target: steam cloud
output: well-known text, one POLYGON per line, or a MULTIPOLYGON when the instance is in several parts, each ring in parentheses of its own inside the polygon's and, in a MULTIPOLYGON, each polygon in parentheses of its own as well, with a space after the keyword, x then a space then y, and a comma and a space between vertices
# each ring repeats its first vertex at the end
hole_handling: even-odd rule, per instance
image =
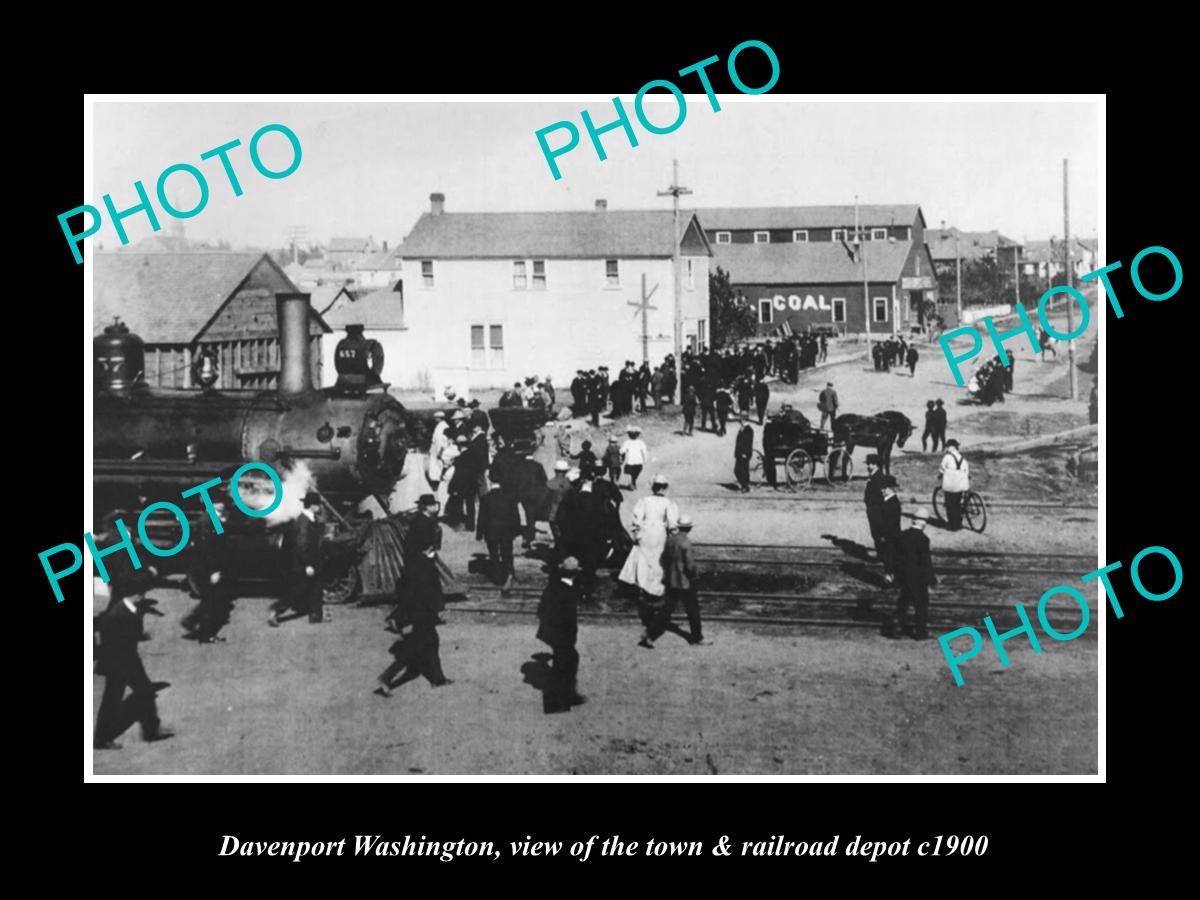
MULTIPOLYGON (((283 486, 283 499, 279 506, 264 519, 268 526, 280 525, 296 519, 302 513, 304 496, 317 485, 315 477, 305 461, 298 461, 290 469, 278 470, 283 486)), ((275 501, 274 485, 265 474, 251 471, 242 478, 239 485, 240 496, 246 505, 255 509, 265 509, 275 501)))

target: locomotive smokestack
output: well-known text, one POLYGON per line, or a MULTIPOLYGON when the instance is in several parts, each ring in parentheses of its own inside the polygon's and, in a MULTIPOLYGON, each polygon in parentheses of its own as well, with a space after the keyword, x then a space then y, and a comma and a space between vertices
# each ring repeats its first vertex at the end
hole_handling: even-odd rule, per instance
POLYGON ((309 331, 310 309, 310 294, 280 292, 276 294, 277 306, 277 317, 280 347, 280 372, 278 390, 281 395, 297 395, 312 392, 309 331))

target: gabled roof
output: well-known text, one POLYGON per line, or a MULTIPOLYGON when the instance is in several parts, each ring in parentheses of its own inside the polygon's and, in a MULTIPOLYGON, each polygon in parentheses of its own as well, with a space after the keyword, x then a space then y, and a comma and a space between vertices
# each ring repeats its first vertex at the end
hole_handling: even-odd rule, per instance
POLYGON ((966 232, 953 227, 946 229, 926 229, 925 238, 933 258, 942 261, 956 259, 955 237, 958 237, 958 252, 962 259, 967 260, 979 259, 990 255, 996 248, 1020 246, 1019 242, 1010 239, 995 230, 978 232, 966 232))
POLYGON ((375 246, 373 240, 369 238, 351 238, 335 237, 330 240, 328 251, 341 252, 365 252, 373 250, 375 246))
MULTIPOLYGON (((1025 251, 1023 261, 1032 262, 1041 262, 1050 260, 1062 264, 1062 244, 1059 240, 1045 241, 1026 241, 1024 247, 1025 251)), ((1097 252, 1097 242, 1090 238, 1073 238, 1072 243, 1072 254, 1075 259, 1080 259, 1081 251, 1085 251, 1093 255, 1097 252)))
MULTIPOLYGON (((841 241, 762 244, 715 244, 713 265, 726 269, 733 284, 792 284, 861 283, 863 279, 862 263, 851 258, 841 241)), ((873 241, 866 244, 867 275, 870 282, 884 283, 897 281, 914 243, 909 241, 873 241)))
POLYGON ((389 250, 383 250, 370 254, 356 265, 358 270, 373 271, 395 269, 401 269, 401 256, 399 248, 394 248, 389 250))
MULTIPOLYGON (((827 206, 703 208, 695 210, 704 228, 709 231, 719 230, 835 228, 853 226, 855 222, 855 207, 851 205, 827 206)), ((862 227, 910 226, 921 216, 921 225, 925 223, 918 204, 898 204, 894 205, 859 205, 858 220, 862 227)))
POLYGON ((261 266, 270 267, 281 290, 297 291, 296 286, 266 253, 212 251, 208 252, 155 253, 99 252, 93 255, 94 334, 98 334, 118 316, 147 343, 191 343, 214 321, 224 305, 261 266))
MULTIPOLYGON (((673 219, 671 210, 594 210, 502 213, 423 213, 399 249, 403 259, 470 258, 504 258, 508 259, 551 258, 579 259, 604 258, 669 258, 674 250, 673 219)), ((681 213, 681 232, 686 237, 693 228, 692 239, 698 241, 707 249, 707 241, 692 215, 681 213)))
POLYGON ((339 300, 338 304, 324 314, 324 321, 335 329, 343 328, 349 324, 362 324, 368 331, 372 328, 400 329, 404 327, 403 294, 388 287, 364 294, 350 302, 344 299, 339 300))

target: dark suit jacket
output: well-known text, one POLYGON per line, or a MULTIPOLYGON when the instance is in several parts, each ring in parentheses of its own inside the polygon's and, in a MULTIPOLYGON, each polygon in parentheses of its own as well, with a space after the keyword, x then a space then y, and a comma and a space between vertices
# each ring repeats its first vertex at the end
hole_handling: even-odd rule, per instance
POLYGON ((682 532, 676 532, 668 535, 663 555, 664 581, 668 588, 677 589, 689 589, 693 587, 696 573, 690 536, 682 532))
POLYGON ((516 496, 511 492, 500 489, 493 489, 480 498, 477 523, 476 537, 490 542, 511 541, 520 533, 521 525, 516 496))
POLYGON ((754 432, 752 427, 747 425, 739 429, 736 437, 735 446, 735 459, 747 459, 751 458, 753 454, 754 432))
POLYGON ((138 653, 138 644, 142 637, 144 612, 131 612, 123 601, 118 601, 99 617, 100 645, 98 657, 98 672, 108 678, 120 678, 136 689, 148 686, 149 681, 138 653))
POLYGON ((536 637, 553 648, 566 646, 574 647, 577 637, 577 609, 580 593, 578 584, 567 585, 557 574, 550 581, 542 595, 538 609, 539 626, 536 637))
POLYGON ((932 565, 929 538, 921 529, 909 528, 901 533, 898 540, 900 563, 900 573, 905 587, 915 591, 937 584, 937 578, 932 565))
POLYGON ((890 499, 883 500, 880 507, 879 529, 882 535, 890 539, 898 539, 901 534, 901 504, 898 496, 893 495, 890 499))
POLYGON ((868 523, 873 533, 881 529, 883 507, 882 484, 884 476, 879 470, 873 475, 869 477, 864 492, 864 500, 866 504, 868 523))
POLYGON ((322 572, 322 556, 323 524, 310 520, 303 513, 287 525, 282 548, 285 564, 285 573, 290 581, 308 577, 305 572, 306 566, 312 566, 315 572, 315 578, 320 579, 322 572))

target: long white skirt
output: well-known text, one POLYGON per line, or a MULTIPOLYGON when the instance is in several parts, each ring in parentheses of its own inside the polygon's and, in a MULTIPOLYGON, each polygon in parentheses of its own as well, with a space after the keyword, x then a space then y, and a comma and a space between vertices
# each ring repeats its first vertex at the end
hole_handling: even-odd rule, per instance
POLYGON ((653 596, 660 597, 665 594, 664 573, 661 562, 666 540, 666 529, 646 529, 641 532, 639 542, 634 545, 619 575, 619 580, 635 586, 653 596))

